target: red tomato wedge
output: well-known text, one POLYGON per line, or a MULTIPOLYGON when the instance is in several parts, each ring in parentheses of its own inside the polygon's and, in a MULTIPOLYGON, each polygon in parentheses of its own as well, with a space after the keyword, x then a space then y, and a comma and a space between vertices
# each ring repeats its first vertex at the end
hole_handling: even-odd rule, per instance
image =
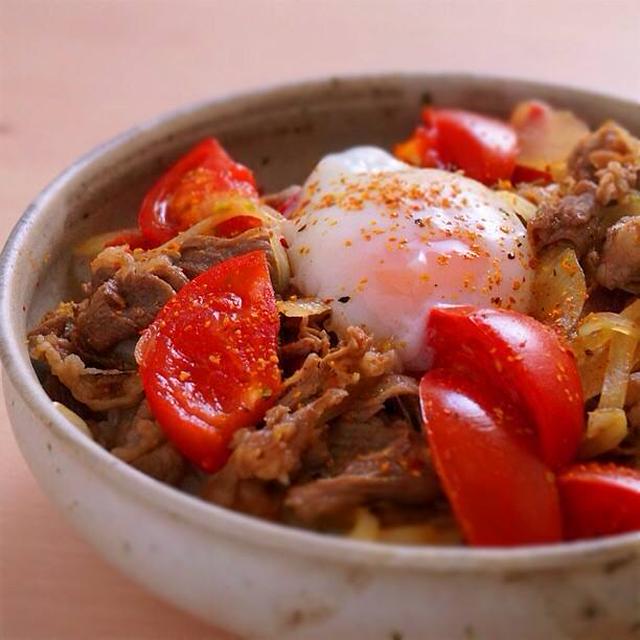
POLYGON ((422 114, 423 125, 416 128, 409 139, 397 145, 394 150, 397 157, 413 165, 425 167, 441 167, 452 166, 463 170, 467 176, 491 186, 501 179, 509 179, 513 173, 518 152, 518 139, 512 126, 496 119, 469 111, 428 107, 424 107, 422 114))
POLYGON ((470 377, 485 381, 517 406, 521 406, 537 431, 540 454, 547 465, 554 470, 574 461, 584 428, 584 407, 581 383, 573 354, 560 340, 554 331, 530 317, 513 311, 494 309, 480 309, 469 306, 434 307, 428 319, 427 334, 428 345, 433 351, 433 366, 461 372, 470 377))
POLYGON ((414 131, 410 138, 405 141, 399 143, 394 146, 394 155, 399 159, 412 165, 422 167, 441 167, 443 163, 438 153, 437 146, 437 131, 434 129, 429 129, 425 126, 419 125, 414 131))
MULTIPOLYGON (((258 195, 254 176, 249 169, 233 160, 215 138, 208 138, 199 143, 177 161, 148 191, 142 203, 139 213, 138 222, 142 233, 152 246, 156 246, 169 240, 181 231, 186 229, 209 215, 207 204, 214 195, 224 193, 232 193, 255 199, 258 195)), ((240 231, 257 224, 254 218, 243 219, 240 231)), ((227 233, 237 232, 237 221, 232 219, 234 225, 227 233)))
POLYGON ((573 466, 559 474, 557 478, 567 537, 571 539, 587 538, 635 531, 640 531, 640 470, 633 469, 613 464, 602 464, 593 462, 573 466))
POLYGON ((439 156, 446 165, 453 165, 463 170, 468 177, 490 185, 501 179, 508 179, 513 171, 518 151, 518 141, 514 129, 508 124, 492 118, 469 111, 454 109, 439 109, 427 107, 422 111, 422 119, 426 126, 434 128, 437 132, 437 148, 439 156))
POLYGON ((554 542, 562 539, 561 518, 554 476, 537 455, 533 430, 522 413, 497 392, 481 386, 458 372, 433 369, 423 377, 420 384, 420 400, 427 435, 436 468, 457 519, 468 542, 474 545, 504 546, 554 542))
POLYGON ((227 459, 229 441, 237 429, 255 424, 272 404, 281 387, 281 375, 278 367, 277 344, 279 321, 266 258, 263 252, 251 252, 228 260, 213 267, 183 287, 162 309, 151 326, 143 333, 137 352, 144 390, 152 412, 168 438, 186 457, 208 473, 220 468, 227 459))
POLYGON ((151 248, 146 239, 139 230, 135 228, 124 229, 114 237, 105 243, 105 247, 125 245, 128 245, 130 249, 147 249, 151 248))
POLYGON ((513 184, 519 184, 524 182, 529 183, 537 182, 536 183, 546 184, 550 182, 552 178, 551 174, 548 171, 522 165, 517 164, 515 167, 510 179, 513 184))

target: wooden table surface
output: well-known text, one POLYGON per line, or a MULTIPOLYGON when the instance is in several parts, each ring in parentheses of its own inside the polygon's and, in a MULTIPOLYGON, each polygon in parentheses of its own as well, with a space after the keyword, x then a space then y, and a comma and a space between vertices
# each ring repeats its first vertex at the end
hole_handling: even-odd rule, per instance
MULTIPOLYGON (((33 195, 79 154, 137 122, 189 102, 275 82, 346 72, 397 70, 464 70, 525 77, 594 88, 640 100, 638 61, 640 34, 640 4, 638 0, 504 1, 296 0, 70 1, 0 0, 0 245, 33 195)), ((69 526, 45 499, 23 461, 11 435, 4 403, 0 400, 0 635, 4 639, 227 639, 231 636, 202 624, 154 598, 110 568, 69 526)))

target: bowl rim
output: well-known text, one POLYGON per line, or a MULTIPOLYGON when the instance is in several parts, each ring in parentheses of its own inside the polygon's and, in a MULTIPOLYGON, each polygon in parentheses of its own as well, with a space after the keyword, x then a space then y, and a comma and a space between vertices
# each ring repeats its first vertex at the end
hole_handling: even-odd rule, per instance
POLYGON ((15 286, 14 267, 19 262, 22 246, 27 245, 35 224, 46 215, 48 204, 60 191, 78 181, 94 163, 107 160, 125 145, 141 139, 153 139, 154 135, 185 117, 217 107, 226 106, 249 99, 258 100, 267 96, 286 96, 292 92, 319 90, 330 83, 393 82, 412 80, 428 82, 437 79, 449 79, 454 82, 480 83, 491 82, 514 83, 527 88, 534 97, 537 90, 559 88, 592 100, 613 100, 637 109, 638 104, 624 97, 563 85, 480 74, 454 73, 392 73, 358 74, 324 77, 262 87, 189 104, 131 128, 84 154, 50 182, 25 210, 8 237, 0 257, 0 358, 3 365, 5 378, 39 420, 50 428, 51 437, 73 452, 84 457, 88 465, 121 493, 186 524, 195 526, 214 536, 223 535, 246 544, 344 564, 440 571, 520 571, 555 568, 594 562, 613 562, 612 558, 640 556, 640 532, 582 541, 515 547, 476 548, 447 546, 383 544, 318 533, 266 521, 209 503, 148 477, 115 457, 79 431, 55 409, 41 385, 36 383, 33 370, 20 354, 25 346, 20 326, 12 326, 10 303, 15 286))

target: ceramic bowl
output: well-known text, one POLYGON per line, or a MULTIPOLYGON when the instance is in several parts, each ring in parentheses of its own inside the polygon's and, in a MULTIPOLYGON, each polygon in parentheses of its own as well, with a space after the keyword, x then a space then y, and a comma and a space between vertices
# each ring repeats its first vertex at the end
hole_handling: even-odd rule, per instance
POLYGON ((155 176, 192 143, 209 134, 219 136, 235 157, 255 169, 260 182, 271 191, 302 180, 322 154, 361 143, 387 146, 409 133, 424 99, 504 116, 517 100, 536 96, 573 110, 593 125, 612 117, 635 132, 640 131, 640 105, 590 92, 520 81, 461 75, 391 75, 324 80, 258 91, 190 107, 133 129, 82 157, 46 188, 22 216, 3 250, 0 275, 0 345, 8 410, 18 444, 43 490, 106 559, 153 592, 185 610, 247 638, 279 639, 456 640, 482 639, 493 640, 632 638, 640 634, 640 533, 572 544, 506 549, 487 549, 398 546, 360 542, 306 532, 257 520, 200 501, 146 477, 102 450, 56 412, 33 372, 25 344, 25 331, 44 311, 69 295, 69 247, 77 240, 97 232, 132 224, 141 197, 155 176))

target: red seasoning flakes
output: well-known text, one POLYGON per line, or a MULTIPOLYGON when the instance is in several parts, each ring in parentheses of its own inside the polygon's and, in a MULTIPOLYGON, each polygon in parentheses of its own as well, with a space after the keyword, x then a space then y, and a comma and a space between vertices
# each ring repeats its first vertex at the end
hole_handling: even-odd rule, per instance
POLYGON ((305 205, 297 210, 286 231, 295 286, 305 294, 335 301, 348 297, 349 304, 332 302, 332 320, 337 330, 352 325, 363 325, 378 336, 402 343, 401 356, 405 363, 419 367, 425 316, 435 304, 470 304, 528 310, 531 286, 529 277, 531 256, 525 229, 511 202, 482 184, 448 171, 415 169, 396 163, 380 150, 370 148, 347 151, 322 160, 304 188, 305 205), (362 170, 362 164, 369 167, 368 173, 362 170))

